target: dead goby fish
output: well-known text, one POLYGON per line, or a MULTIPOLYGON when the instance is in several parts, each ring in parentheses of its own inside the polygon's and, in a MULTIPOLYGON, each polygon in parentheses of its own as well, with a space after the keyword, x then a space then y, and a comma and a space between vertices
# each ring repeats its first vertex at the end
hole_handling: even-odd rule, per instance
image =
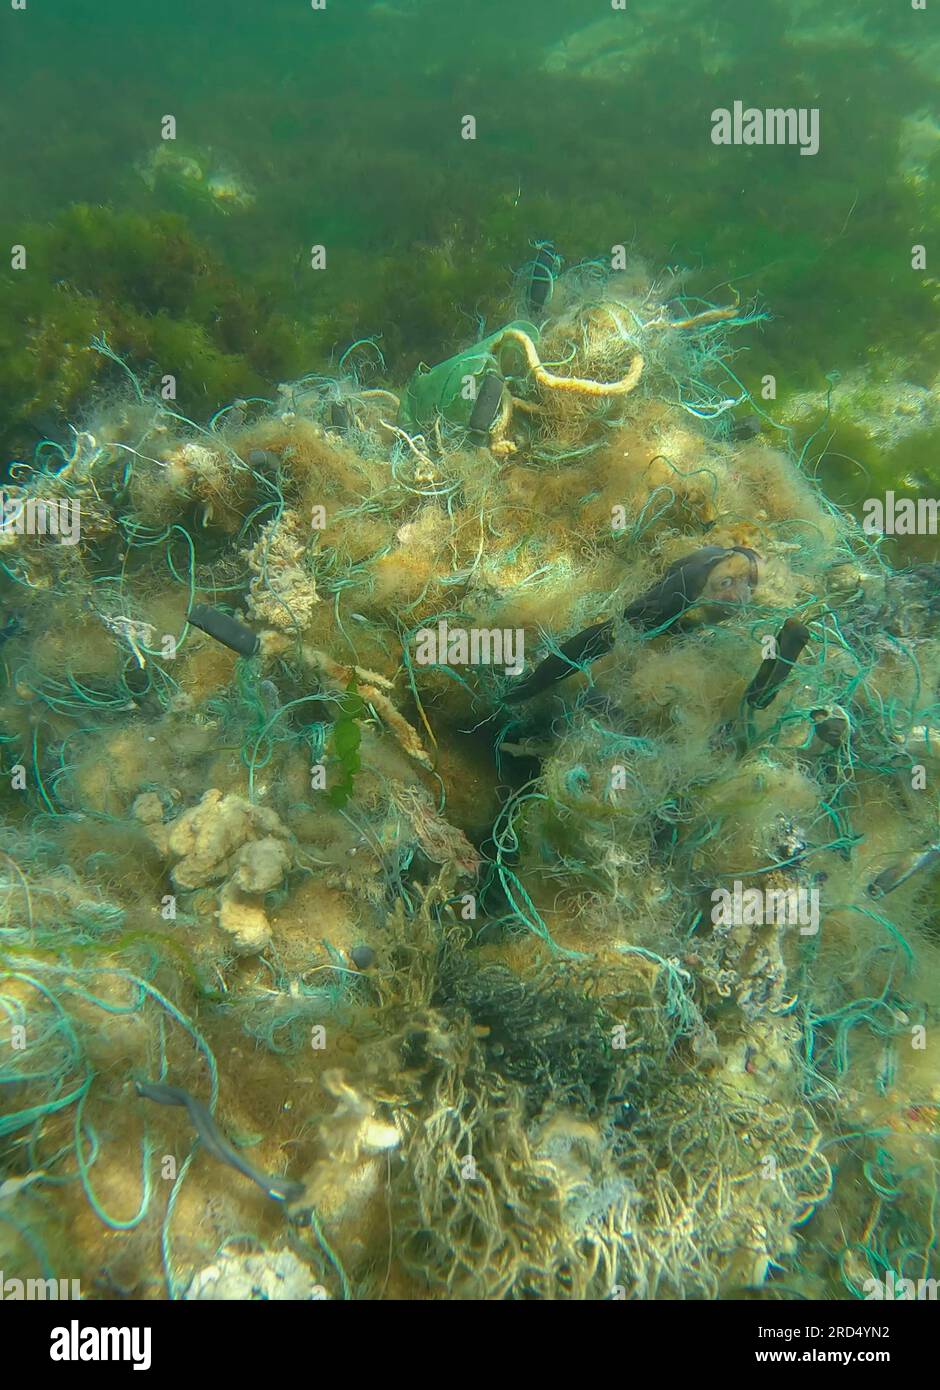
MULTIPOLYGON (((709 617, 719 620, 728 608, 747 602, 758 580, 758 555, 746 547, 706 546, 673 562, 660 580, 623 610, 623 619, 635 626, 648 631, 679 622, 688 610, 704 604, 709 617)), ((609 652, 613 647, 616 635, 616 620, 608 619, 581 632, 564 643, 504 697, 504 703, 513 704, 528 700, 571 675, 573 671, 609 652)))
POLYGON ((550 655, 523 681, 504 696, 504 702, 508 704, 518 703, 531 698, 570 676, 575 670, 609 652, 614 647, 616 628, 614 620, 609 619, 579 633, 560 645, 558 651, 550 655))
POLYGON ((868 894, 875 899, 880 898, 896 890, 916 874, 936 866, 940 861, 940 845, 931 845, 927 849, 909 856, 883 870, 868 886, 868 894))
POLYGON ((551 240, 544 240, 536 243, 536 256, 527 268, 527 281, 524 293, 526 309, 535 316, 545 311, 553 293, 555 281, 561 269, 562 259, 551 240))
POLYGON ((227 647, 246 657, 252 657, 259 647, 260 639, 256 633, 233 617, 211 606, 202 604, 194 604, 188 615, 188 622, 227 647))
POLYGON ((765 658, 747 689, 744 698, 749 705, 762 710, 772 703, 811 636, 810 630, 795 618, 788 618, 776 635, 775 642, 776 655, 765 658))
POLYGON ((484 446, 502 408, 505 385, 502 378, 495 372, 490 372, 485 375, 468 422, 468 433, 470 441, 479 446, 484 446))
POLYGON ((259 1186, 274 1200, 289 1203, 299 1200, 305 1190, 304 1184, 264 1173, 236 1151, 219 1129, 207 1107, 182 1088, 154 1082, 135 1082, 136 1092, 142 1097, 160 1104, 185 1107, 204 1148, 216 1159, 236 1169, 259 1186))
POLYGON ((649 630, 679 621, 693 607, 706 606, 709 617, 718 620, 731 608, 747 603, 758 580, 758 554, 750 548, 739 546, 706 546, 672 563, 659 582, 627 606, 622 616, 633 625, 649 630))

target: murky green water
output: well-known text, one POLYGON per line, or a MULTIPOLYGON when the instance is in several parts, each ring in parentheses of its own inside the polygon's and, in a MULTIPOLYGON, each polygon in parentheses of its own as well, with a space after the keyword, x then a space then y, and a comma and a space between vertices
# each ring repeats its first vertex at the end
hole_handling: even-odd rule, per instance
MULTIPOLYGON (((572 262, 626 242, 655 266, 682 265, 698 292, 758 298, 772 315, 737 361, 742 380, 753 390, 772 372, 782 402, 842 378, 833 398, 837 430, 822 470, 846 502, 867 495, 857 461, 882 483, 931 479, 935 469, 938 288, 932 268, 911 270, 911 248, 937 219, 937 37, 935 16, 902 5, 769 3, 633 3, 617 13, 603 0, 459 4, 333 0, 318 12, 295 0, 200 5, 103 1, 76 17, 70 5, 53 0, 3 15, 1 105, 9 138, 0 152, 3 242, 34 239, 33 285, 0 281, 0 352, 17 360, 1 399, 7 443, 25 450, 31 418, 65 417, 100 364, 57 365, 56 354, 85 352, 80 335, 93 316, 74 313, 75 296, 103 307, 113 345, 141 363, 172 350, 181 360, 184 398, 209 410, 280 375, 323 369, 357 338, 377 335, 395 377, 465 341, 480 318, 491 320, 533 238, 551 237, 572 262), (715 147, 710 140, 712 109, 746 105, 818 108, 819 153, 803 158, 796 147, 715 147), (140 171, 159 149, 164 114, 175 116, 180 167, 164 166, 149 188, 140 171), (170 212, 183 220, 155 244, 131 217, 170 212), (905 383, 914 396, 888 432, 871 431, 869 416, 889 410, 905 383), (67 211, 77 202, 111 210, 94 232, 78 227, 67 211), (166 261, 177 255, 192 266, 184 289, 168 286, 166 261), (328 273, 309 271, 307 247, 327 246, 328 273), (477 118, 476 140, 460 138, 465 114, 477 118), (148 323, 154 315, 181 325, 173 335, 148 323), (195 334, 192 368, 186 381, 186 340, 195 334), (143 317, 122 326, 125 305, 143 317), (242 183, 254 201, 238 206, 242 183)), ((808 404, 803 423, 819 424, 820 410, 808 404)))

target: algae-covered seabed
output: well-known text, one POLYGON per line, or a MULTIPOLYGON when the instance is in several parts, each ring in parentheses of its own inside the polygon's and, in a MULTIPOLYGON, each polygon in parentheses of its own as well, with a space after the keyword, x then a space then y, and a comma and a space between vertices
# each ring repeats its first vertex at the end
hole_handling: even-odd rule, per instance
POLYGON ((938 956, 929 866, 879 899, 869 889, 937 838, 938 610, 935 536, 877 550, 850 519, 867 496, 937 491, 937 280, 910 260, 936 219, 938 19, 900 4, 572 3, 272 3, 68 5, 31 3, 2 15, 1 245, 26 248, 26 267, 0 271, 0 417, 8 495, 82 505, 80 544, 4 536, 3 913, 0 935, 0 1269, 81 1279, 84 1297, 501 1297, 862 1297, 867 1279, 936 1277, 938 956), (662 633, 624 624, 604 661, 533 702, 508 707, 502 671, 415 655, 419 628, 524 629, 526 655, 617 613, 704 546, 758 555, 757 569, 662 633), (408 376, 533 315, 541 321, 496 349, 518 404, 481 448, 458 414, 394 415, 408 376), (710 111, 734 103, 819 108, 821 149, 713 147, 710 111), (712 924, 710 892, 734 882, 819 893, 820 931, 712 924), (304 1185, 287 1206, 205 1151, 186 1112, 136 1095, 135 1080, 178 1086, 203 1102, 254 1169, 304 1185), (808 627, 806 650, 766 710, 741 703, 771 635, 790 617, 808 627), (258 653, 240 657, 185 621, 193 601, 237 614, 261 639, 258 653), (550 237, 568 265, 542 315, 512 279, 550 237), (702 419, 745 389, 756 398, 760 433, 742 438, 748 407, 702 419))

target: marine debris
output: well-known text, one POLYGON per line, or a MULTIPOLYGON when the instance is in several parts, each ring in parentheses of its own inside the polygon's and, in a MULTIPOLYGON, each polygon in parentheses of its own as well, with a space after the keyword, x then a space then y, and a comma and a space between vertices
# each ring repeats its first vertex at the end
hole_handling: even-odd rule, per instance
MULTIPOLYGON (((677 276, 599 260, 569 265, 543 240, 499 326, 402 382, 310 375, 202 421, 188 419, 123 360, 70 442, 14 464, 16 495, 78 526, 74 543, 24 527, 2 534, 7 603, 0 710, 5 821, 1 842, 0 1265, 39 1274, 60 1262, 100 1296, 215 1297, 712 1298, 777 1287, 853 1298, 885 1271, 936 1278, 938 1077, 918 1031, 938 1011, 934 904, 940 648, 931 574, 895 571, 858 524, 826 498, 782 431, 741 438, 720 426, 747 397, 726 365, 732 339, 763 316, 756 307, 691 299, 677 276), (194 1160, 193 1131, 219 1163, 194 1160)), ((582 57, 567 47, 545 61, 608 68, 606 26, 582 57)), ((205 181, 183 165, 147 174, 205 181)))

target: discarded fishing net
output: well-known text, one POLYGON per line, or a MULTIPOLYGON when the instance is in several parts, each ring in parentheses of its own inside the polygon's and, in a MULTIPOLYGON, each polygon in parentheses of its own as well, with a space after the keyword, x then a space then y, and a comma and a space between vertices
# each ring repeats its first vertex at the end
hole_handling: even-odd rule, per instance
POLYGON ((11 471, 17 524, 0 534, 7 602, 0 709, 6 836, 0 861, 0 1000, 17 1041, 0 1055, 0 1236, 4 1271, 77 1270, 89 1286, 176 1297, 248 1232, 270 1259, 289 1249, 328 1296, 719 1297, 743 1290, 864 1297, 866 1280, 935 1275, 937 1085, 921 1031, 938 1009, 934 911, 940 656, 933 574, 894 572, 870 537, 824 498, 768 413, 744 444, 719 427, 747 398, 728 362, 756 310, 689 299, 678 282, 590 263, 564 271, 546 256, 551 292, 405 383, 366 384, 361 343, 333 377, 312 376, 194 423, 148 389, 127 364, 68 444, 47 441, 11 471), (305 1193, 284 1204, 199 1147, 185 1114, 143 1102, 134 1082, 181 1088, 207 1107, 229 1146, 305 1193))

